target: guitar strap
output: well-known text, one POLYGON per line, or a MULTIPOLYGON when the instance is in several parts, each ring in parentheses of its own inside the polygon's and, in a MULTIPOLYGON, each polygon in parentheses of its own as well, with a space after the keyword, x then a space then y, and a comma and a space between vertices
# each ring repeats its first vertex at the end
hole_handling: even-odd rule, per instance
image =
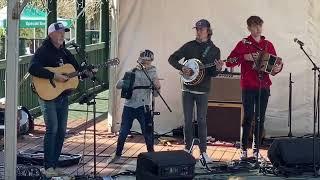
POLYGON ((211 48, 211 47, 212 46, 208 45, 202 54, 202 59, 205 59, 208 53, 211 48))

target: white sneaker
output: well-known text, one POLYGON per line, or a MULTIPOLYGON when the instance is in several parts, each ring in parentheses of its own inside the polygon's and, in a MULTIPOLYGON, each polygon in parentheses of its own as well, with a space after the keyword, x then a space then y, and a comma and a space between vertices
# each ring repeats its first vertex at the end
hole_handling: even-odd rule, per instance
POLYGON ((107 164, 114 163, 116 163, 121 157, 122 156, 112 155, 114 156, 110 157, 111 158, 107 160, 107 164))
POLYGON ((206 154, 208 153, 204 152, 202 154, 202 158, 204 158, 205 162, 207 163, 211 163, 214 161, 206 154))
POLYGON ((47 178, 56 177, 60 175, 54 170, 55 169, 51 167, 51 168, 46 169, 46 170, 43 168, 40 170, 42 174, 44 174, 47 178))
POLYGON ((63 171, 59 169, 55 168, 54 171, 60 176, 66 176, 67 175, 66 172, 63 171))
POLYGON ((247 157, 247 151, 245 150, 241 150, 240 159, 243 160, 247 159, 248 155, 247 157))
POLYGON ((258 160, 262 159, 262 157, 260 153, 258 154, 258 152, 256 151, 253 152, 253 156, 256 160, 257 155, 258 156, 258 160))

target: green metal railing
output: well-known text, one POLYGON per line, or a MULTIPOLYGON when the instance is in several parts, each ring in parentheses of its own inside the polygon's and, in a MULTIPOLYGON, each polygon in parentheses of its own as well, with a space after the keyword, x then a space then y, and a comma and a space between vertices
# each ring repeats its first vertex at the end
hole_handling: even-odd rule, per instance
MULTIPOLYGON (((40 112, 38 105, 38 101, 37 96, 32 90, 30 86, 31 82, 30 76, 25 80, 22 78, 27 74, 32 55, 27 55, 25 56, 20 56, 19 65, 19 100, 18 104, 27 108, 32 111, 33 114, 36 114, 40 112)), ((97 43, 99 44, 86 45, 86 52, 87 60, 88 64, 100 64, 106 62, 106 57, 104 57, 105 43, 97 43)), ((100 69, 96 74, 96 76, 99 81, 100 82, 96 81, 95 86, 95 92, 100 92, 108 89, 108 69, 109 68, 105 67, 100 69)), ((84 81, 80 81, 79 87, 74 92, 70 98, 70 103, 76 102, 76 101, 84 92, 88 93, 92 92, 93 88, 93 82, 89 79, 85 79, 84 81)), ((6 60, 0 60, 0 97, 5 97, 5 84, 6 64, 6 60)), ((75 49, 70 49, 71 53, 73 53, 80 64, 84 59, 76 54, 75 49)))

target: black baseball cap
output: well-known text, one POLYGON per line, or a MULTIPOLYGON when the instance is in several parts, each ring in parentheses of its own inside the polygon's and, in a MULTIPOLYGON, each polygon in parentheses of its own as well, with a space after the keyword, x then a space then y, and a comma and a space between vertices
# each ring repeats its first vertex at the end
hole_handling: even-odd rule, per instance
POLYGON ((210 28, 211 27, 209 21, 205 19, 200 19, 202 20, 197 21, 194 28, 204 28, 205 27, 210 28))

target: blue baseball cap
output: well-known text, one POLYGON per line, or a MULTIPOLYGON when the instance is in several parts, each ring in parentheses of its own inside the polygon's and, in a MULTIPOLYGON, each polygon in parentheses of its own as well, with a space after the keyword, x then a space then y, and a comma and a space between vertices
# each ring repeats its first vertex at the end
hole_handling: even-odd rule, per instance
POLYGON ((208 20, 204 19, 200 19, 202 20, 197 21, 194 28, 204 28, 205 27, 210 28, 210 24, 208 20))

